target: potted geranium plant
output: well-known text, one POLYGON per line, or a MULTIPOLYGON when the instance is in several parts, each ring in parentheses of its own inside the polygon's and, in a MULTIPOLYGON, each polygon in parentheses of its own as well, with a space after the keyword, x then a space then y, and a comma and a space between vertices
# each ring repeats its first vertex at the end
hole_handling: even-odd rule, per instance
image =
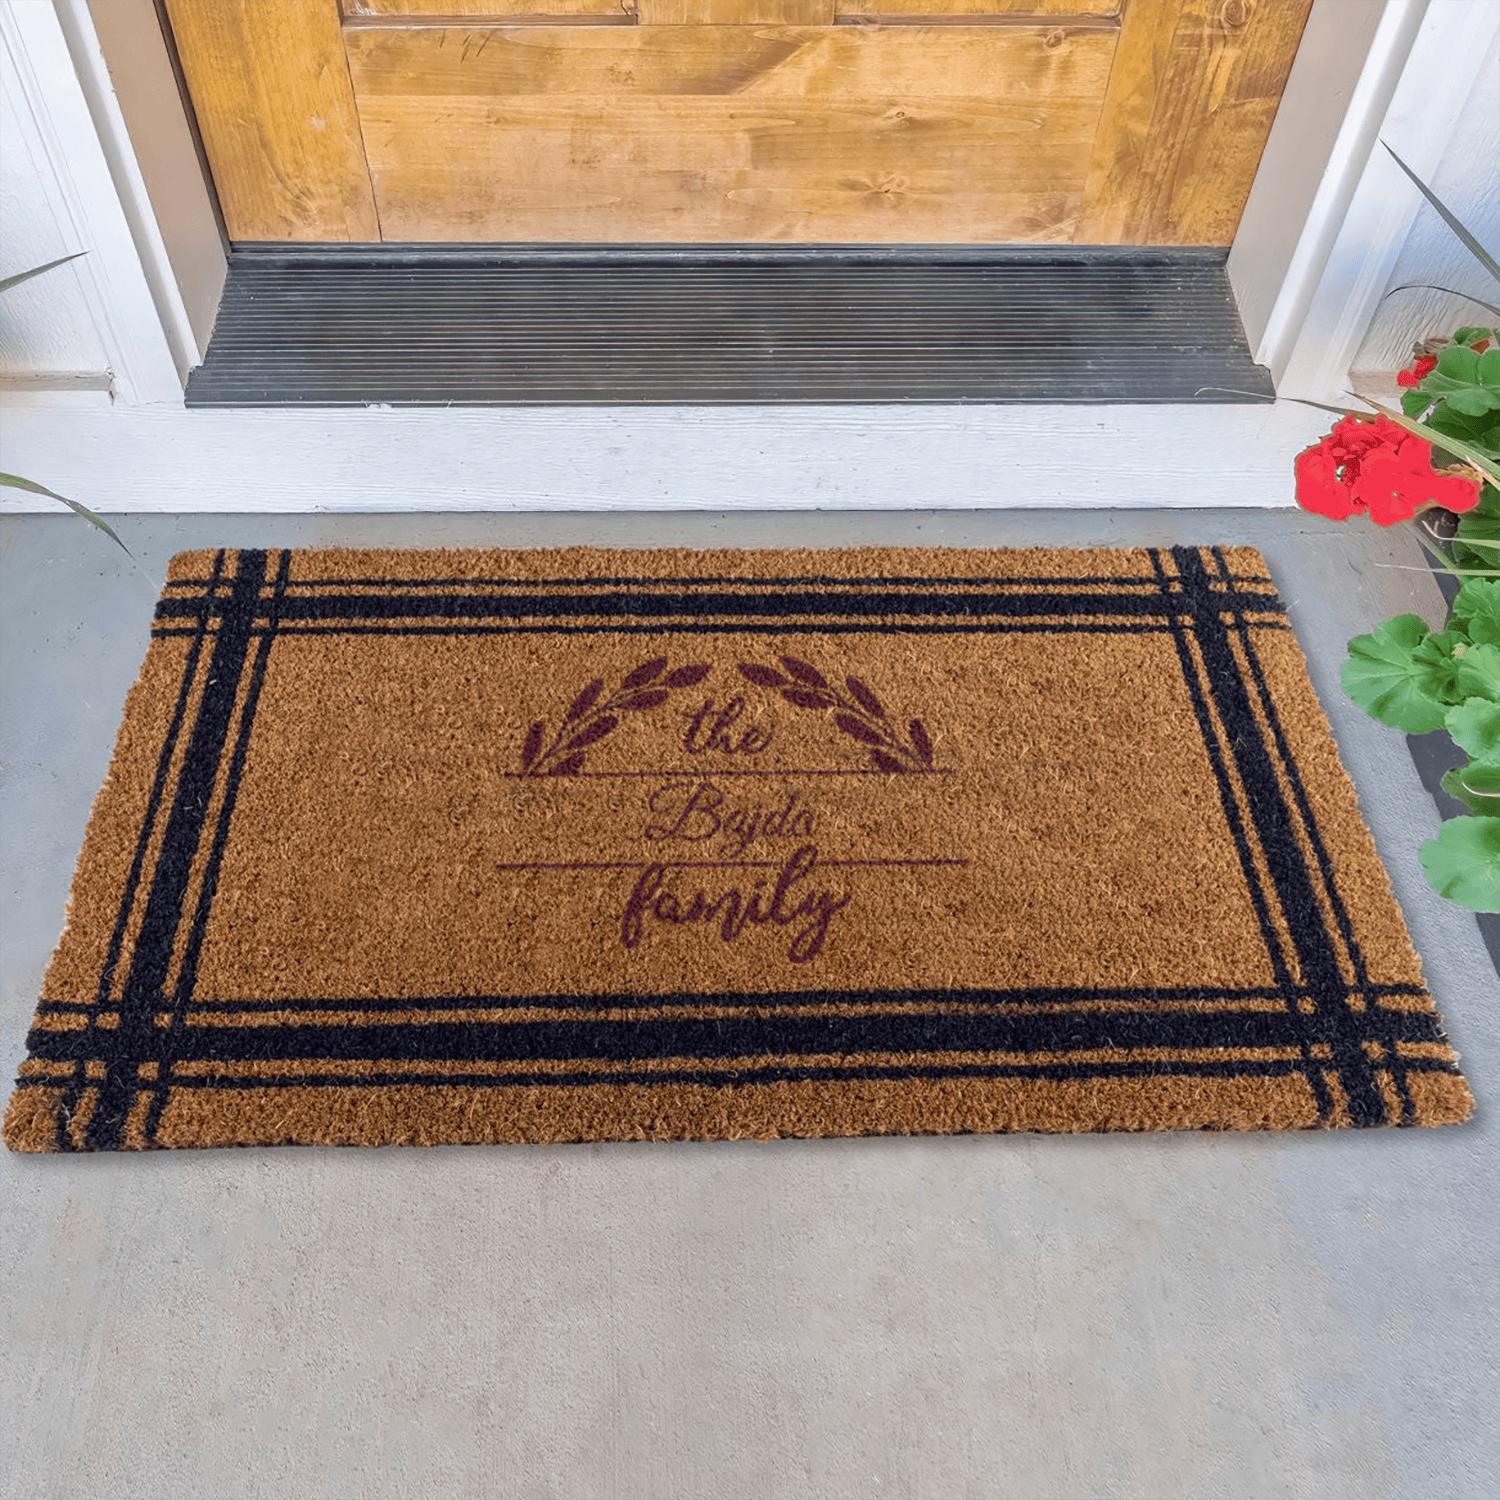
MULTIPOLYGON (((1469 760, 1444 776, 1443 787, 1468 807, 1469 815, 1446 820, 1438 837, 1422 845, 1421 860, 1428 880, 1439 893, 1475 911, 1500 912, 1500 334, 1494 326, 1471 325, 1416 346, 1414 363, 1397 377, 1402 390, 1400 412, 1362 397, 1374 415, 1346 412, 1326 438, 1296 457, 1296 501, 1307 510, 1341 519, 1362 514, 1383 527, 1411 520, 1435 564, 1460 581, 1445 623, 1434 631, 1415 613, 1397 616, 1351 642, 1340 680, 1349 697, 1382 723, 1414 735, 1444 729, 1469 760)), ((1500 264, 1413 173, 1395 158, 1499 285, 1500 264)), ((1499 318, 1500 307, 1470 298, 1499 318)))

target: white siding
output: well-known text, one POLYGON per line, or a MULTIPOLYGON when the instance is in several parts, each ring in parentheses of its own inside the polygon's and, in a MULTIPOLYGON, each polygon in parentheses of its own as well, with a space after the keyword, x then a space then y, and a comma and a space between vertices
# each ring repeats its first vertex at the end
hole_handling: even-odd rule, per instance
MULTIPOLYGON (((75 225, 60 218, 57 193, 49 190, 49 172, 41 142, 40 130, 7 37, 0 32, 0 278, 88 247, 75 225)), ((109 363, 75 264, 59 268, 0 295, 0 379, 23 377, 56 383, 74 383, 82 375, 107 384, 109 363)))
MULTIPOLYGON (((1473 84, 1456 133, 1430 185, 1457 216, 1492 253, 1500 254, 1500 55, 1493 53, 1473 84)), ((1467 323, 1494 323, 1497 316, 1457 297, 1424 290, 1397 292, 1384 298, 1355 360, 1354 371, 1361 389, 1389 380, 1391 373, 1409 363, 1413 342, 1434 334, 1446 334, 1467 323)), ((1391 276, 1388 289, 1424 281, 1477 295, 1492 303, 1500 303, 1500 286, 1474 260, 1425 199, 1391 276)), ((1402 192, 1405 178, 1387 156, 1384 161, 1394 192, 1402 192)))

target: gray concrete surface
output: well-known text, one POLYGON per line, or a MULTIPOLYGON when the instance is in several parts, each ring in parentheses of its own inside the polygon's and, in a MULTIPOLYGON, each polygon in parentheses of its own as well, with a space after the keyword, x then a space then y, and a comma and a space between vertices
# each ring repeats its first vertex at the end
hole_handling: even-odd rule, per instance
MULTIPOLYGON (((1283 513, 1028 513, 834 516, 120 517, 120 528, 154 580, 177 548, 216 545, 732 544, 1253 542, 1269 556, 1480 1107, 1472 1124, 1442 1131, 1227 1137, 986 1138, 356 1151, 294 1149, 0 1160, 0 1493, 18 1500, 442 1497, 1007 1500, 1488 1500, 1500 1493, 1499 988, 1472 919, 1426 890, 1415 851, 1437 822, 1402 742, 1344 702, 1336 683, 1345 640, 1399 609, 1441 609, 1408 539, 1283 513)), ((0 520, 1 1052, 12 1075, 125 695, 142 655, 153 587, 105 540, 68 517, 0 520)))

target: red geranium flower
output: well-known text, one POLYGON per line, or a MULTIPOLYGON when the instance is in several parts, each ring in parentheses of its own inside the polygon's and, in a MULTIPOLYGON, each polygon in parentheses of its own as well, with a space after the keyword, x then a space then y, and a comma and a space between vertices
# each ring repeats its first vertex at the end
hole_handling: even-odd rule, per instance
POLYGON ((1417 359, 1412 367, 1399 372, 1396 379, 1398 385, 1405 388, 1417 386, 1438 364, 1435 356, 1422 356, 1417 359))
POLYGON ((1381 415, 1372 421, 1352 416, 1342 419, 1320 443, 1298 455, 1294 465, 1297 503, 1306 510, 1340 520, 1366 512, 1377 525, 1389 526, 1408 519, 1427 506, 1440 506, 1454 512, 1469 511, 1479 503, 1480 484, 1459 475, 1439 475, 1432 470, 1430 443, 1381 415))

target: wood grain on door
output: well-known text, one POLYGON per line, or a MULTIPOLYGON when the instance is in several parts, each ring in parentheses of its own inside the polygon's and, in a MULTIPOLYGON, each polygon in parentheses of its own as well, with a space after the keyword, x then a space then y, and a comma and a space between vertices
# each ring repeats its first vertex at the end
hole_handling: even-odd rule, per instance
POLYGON ((232 239, 478 242, 1228 244, 1234 233, 1312 0, 166 0, 232 239))

